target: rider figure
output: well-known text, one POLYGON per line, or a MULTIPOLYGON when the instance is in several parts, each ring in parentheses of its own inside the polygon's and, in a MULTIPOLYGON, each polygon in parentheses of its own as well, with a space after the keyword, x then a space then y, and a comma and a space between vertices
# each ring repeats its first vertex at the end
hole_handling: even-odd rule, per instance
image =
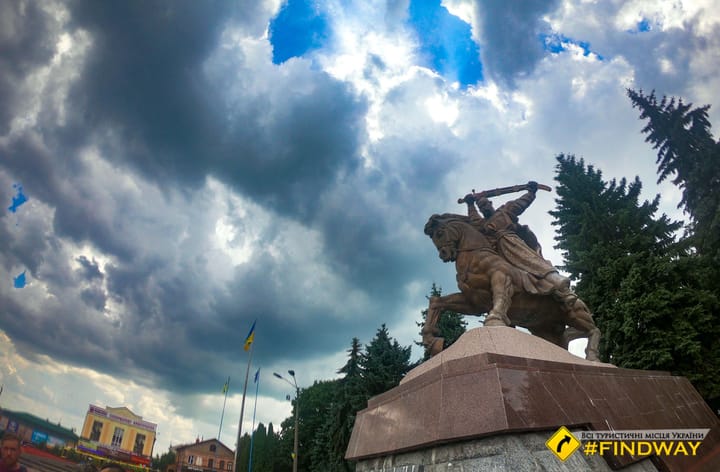
POLYGON ((468 206, 468 215, 474 226, 493 239, 498 252, 512 265, 529 274, 523 281, 524 288, 530 293, 550 294, 563 303, 567 310, 571 311, 579 300, 577 296, 570 288, 570 280, 559 273, 552 263, 544 259, 536 237, 527 227, 518 224, 518 216, 533 203, 536 197, 537 183, 532 181, 527 184, 528 192, 519 198, 506 203, 495 210, 489 200, 480 194, 468 194, 464 199, 468 206), (473 204, 477 205, 484 218, 479 215, 473 204))
MULTIPOLYGON (((484 232, 484 220, 490 218, 496 212, 491 201, 480 193, 473 192, 465 196, 463 200, 467 205, 468 216, 471 222, 475 227, 484 232), (478 208, 482 214, 482 217, 478 212, 478 208), (477 210, 474 206, 477 205, 477 210)), ((527 225, 520 225, 517 220, 517 216, 511 217, 512 223, 511 222, 512 231, 518 235, 523 240, 527 246, 536 252, 542 258, 542 249, 536 236, 527 225)), ((525 205, 517 214, 521 213, 531 204, 535 197, 534 193, 528 192, 528 194, 513 202, 509 202, 508 205, 512 204, 525 205)), ((527 185, 537 184, 536 182, 532 182, 527 185)))

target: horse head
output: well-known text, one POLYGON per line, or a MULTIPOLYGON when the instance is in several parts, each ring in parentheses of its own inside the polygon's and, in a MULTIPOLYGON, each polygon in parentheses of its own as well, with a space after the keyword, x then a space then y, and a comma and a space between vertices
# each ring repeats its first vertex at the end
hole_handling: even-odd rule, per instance
POLYGON ((449 214, 438 215, 434 214, 429 219, 425 226, 424 231, 432 240, 439 252, 439 256, 443 262, 453 262, 457 259, 461 238, 462 240, 462 230, 458 227, 457 223, 467 223, 468 218, 461 215, 449 214))

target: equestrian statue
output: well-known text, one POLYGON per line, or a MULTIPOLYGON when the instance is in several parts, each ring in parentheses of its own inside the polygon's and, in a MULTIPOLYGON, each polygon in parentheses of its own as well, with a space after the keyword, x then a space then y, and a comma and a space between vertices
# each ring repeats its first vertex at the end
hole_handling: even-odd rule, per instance
POLYGON ((469 193, 457 202, 467 205, 467 215, 449 214, 431 215, 423 231, 432 239, 443 262, 455 262, 459 292, 445 296, 431 297, 425 323, 422 330, 423 344, 432 356, 442 351, 444 343, 437 326, 442 312, 448 310, 469 315, 485 315, 484 326, 519 326, 528 329, 531 333, 566 349, 571 340, 583 337, 587 338, 586 358, 597 362, 600 333, 587 306, 571 289, 569 279, 561 275, 553 265, 542 256, 542 250, 535 235, 527 226, 519 224, 518 217, 535 200, 537 189, 551 191, 550 187, 532 181, 527 184, 469 193), (526 194, 495 209, 489 198, 523 190, 526 194))

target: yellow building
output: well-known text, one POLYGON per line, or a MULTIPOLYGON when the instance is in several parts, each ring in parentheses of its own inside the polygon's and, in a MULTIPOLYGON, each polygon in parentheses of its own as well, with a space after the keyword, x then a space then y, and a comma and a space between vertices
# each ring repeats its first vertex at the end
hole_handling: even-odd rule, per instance
POLYGON ((145 465, 149 465, 155 440, 157 425, 144 420, 126 407, 109 407, 103 408, 90 404, 87 412, 77 449, 95 455, 125 462, 145 465))

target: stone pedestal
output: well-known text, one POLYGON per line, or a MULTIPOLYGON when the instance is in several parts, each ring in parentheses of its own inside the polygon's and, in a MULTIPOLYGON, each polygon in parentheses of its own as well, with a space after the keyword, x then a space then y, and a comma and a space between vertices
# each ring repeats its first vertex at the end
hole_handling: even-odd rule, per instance
MULTIPOLYGON (((409 453, 420 453, 475 442, 506 435, 520 436, 535 432, 547 438, 561 425, 573 430, 711 429, 694 457, 653 456, 652 462, 662 470, 679 471, 720 471, 720 422, 687 379, 663 372, 622 369, 606 364, 589 362, 539 338, 509 327, 483 327, 469 331, 447 350, 408 373, 399 386, 370 400, 366 409, 358 413, 346 455, 348 459, 358 461, 358 470, 377 471, 408 470, 428 472, 438 470, 427 458, 416 468, 398 468, 393 459, 409 453)), ((604 461, 613 469, 623 468, 639 461, 640 457, 604 455, 604 461)), ((449 452, 443 470, 448 470, 448 464, 461 459, 449 452)), ((529 464, 527 470, 544 470, 542 464, 529 464)), ((567 470, 561 461, 552 456, 560 470, 567 470)))

